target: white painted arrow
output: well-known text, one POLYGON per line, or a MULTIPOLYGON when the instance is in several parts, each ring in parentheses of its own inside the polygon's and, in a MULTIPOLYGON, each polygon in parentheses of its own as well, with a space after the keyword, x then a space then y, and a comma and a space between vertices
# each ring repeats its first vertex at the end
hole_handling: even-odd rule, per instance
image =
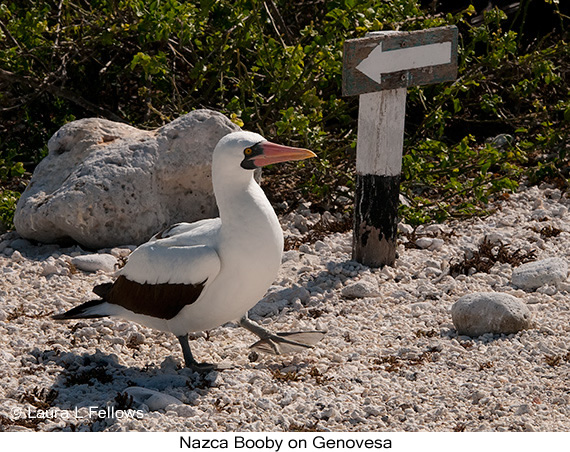
POLYGON ((382 79, 382 74, 386 74, 401 71, 450 63, 452 43, 448 41, 433 44, 383 51, 381 42, 371 51, 369 55, 356 66, 355 68, 371 79, 380 84, 382 79))

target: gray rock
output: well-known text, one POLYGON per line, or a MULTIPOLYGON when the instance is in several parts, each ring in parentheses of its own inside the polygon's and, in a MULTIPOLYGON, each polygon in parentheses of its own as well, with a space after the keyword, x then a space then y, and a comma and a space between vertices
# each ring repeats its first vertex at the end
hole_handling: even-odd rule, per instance
POLYGON ((357 298, 376 297, 380 295, 379 289, 376 285, 369 281, 364 280, 360 280, 360 281, 352 283, 344 287, 341 292, 342 296, 348 298, 357 298))
POLYGON ((436 238, 424 237, 416 239, 415 243, 419 248, 424 249, 428 249, 432 251, 436 251, 440 250, 443 246, 444 242, 442 239, 436 238))
POLYGON ((113 255, 109 254, 92 254, 88 255, 83 255, 72 258, 71 262, 77 269, 88 272, 96 272, 100 270, 107 272, 111 272, 114 271, 117 260, 113 255))
POLYGON ((59 268, 55 263, 55 259, 51 258, 50 258, 45 262, 44 262, 42 266, 42 270, 40 274, 47 277, 48 276, 59 273, 60 269, 59 268))
POLYGON ((13 240, 10 244, 11 247, 16 250, 21 251, 27 250, 31 245, 31 243, 27 240, 23 239, 19 239, 13 240))
POLYGON ((434 239, 433 238, 423 237, 422 238, 418 238, 415 243, 419 248, 423 249, 427 249, 431 247, 433 243, 434 239))
POLYGON ((440 251, 444 244, 444 239, 434 238, 432 244, 429 249, 432 251, 440 251))
POLYGON ((130 387, 125 390, 125 392, 132 397, 134 402, 140 405, 144 404, 148 407, 150 411, 155 411, 164 409, 170 405, 182 405, 183 402, 172 396, 142 387, 130 387))
POLYGON ((458 334, 474 337, 487 333, 498 334, 512 334, 531 326, 531 313, 525 303, 509 294, 501 293, 474 293, 463 296, 455 302, 451 309, 452 320, 458 334))
POLYGON ((413 231, 413 227, 410 225, 403 223, 398 223, 398 224, 397 228, 399 233, 406 234, 411 234, 413 231))
POLYGON ((524 290, 534 290, 540 287, 548 284, 553 285, 557 285, 565 280, 568 275, 568 265, 566 261, 560 258, 550 258, 542 260, 523 264, 513 270, 512 275, 512 284, 524 290))
POLYGON ((20 252, 16 250, 15 249, 11 255, 12 260, 15 262, 21 262, 25 259, 24 258, 20 252))
POLYGON ((330 249, 329 248, 329 246, 324 242, 320 240, 319 240, 315 242, 314 246, 316 251, 319 252, 330 249))
POLYGON ((18 202, 14 220, 16 229, 22 237, 43 242, 56 242, 71 239, 86 247, 95 249, 127 244, 140 244, 167 225, 182 221, 193 221, 218 215, 211 182, 211 158, 213 149, 221 137, 239 128, 220 113, 207 110, 196 110, 154 131, 145 131, 123 124, 102 119, 88 118, 65 124, 48 142, 49 154, 37 167, 28 186, 18 202))

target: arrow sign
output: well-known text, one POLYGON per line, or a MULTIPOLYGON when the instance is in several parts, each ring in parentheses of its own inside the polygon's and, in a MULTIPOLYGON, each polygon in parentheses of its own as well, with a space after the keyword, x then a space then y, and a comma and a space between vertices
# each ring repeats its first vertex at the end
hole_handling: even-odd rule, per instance
POLYGON ((382 51, 382 41, 371 52, 367 57, 356 66, 356 69, 380 85, 382 81, 382 73, 390 73, 439 65, 447 64, 451 62, 451 42, 445 42, 392 50, 386 51, 382 51))
POLYGON ((359 110, 356 164, 356 181, 353 238, 353 259, 368 266, 375 267, 394 264, 396 257, 399 193, 404 135, 405 111, 407 88, 414 85, 423 85, 455 80, 457 72, 457 50, 458 32, 456 27, 450 26, 410 32, 384 32, 370 33, 364 38, 345 41, 343 68, 343 95, 359 95, 359 110))
POLYGON ((409 32, 397 32, 393 31, 369 33, 365 38, 346 40, 344 48, 343 81, 343 92, 345 96, 362 94, 376 91, 445 82, 457 79, 457 28, 452 26, 409 32))

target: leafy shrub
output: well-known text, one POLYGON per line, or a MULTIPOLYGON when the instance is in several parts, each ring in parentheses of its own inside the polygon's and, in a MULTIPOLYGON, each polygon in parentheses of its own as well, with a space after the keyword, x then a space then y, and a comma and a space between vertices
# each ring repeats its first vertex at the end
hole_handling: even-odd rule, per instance
POLYGON ((17 202, 21 193, 10 190, 0 190, 0 231, 3 227, 9 229, 13 227, 14 214, 17 202))
MULTIPOLYGON (((194 108, 207 107, 219 110, 241 126, 278 140, 312 148, 322 159, 301 164, 297 172, 303 181, 303 196, 325 207, 335 206, 334 199, 352 189, 358 99, 341 97, 342 47, 345 40, 362 36, 369 31, 396 29, 411 30, 455 23, 461 31, 459 78, 455 83, 409 89, 408 97, 403 190, 411 204, 401 211, 412 223, 485 212, 486 203, 494 194, 513 189, 525 174, 534 182, 548 180, 567 187, 568 176, 561 168, 568 165, 567 149, 570 108, 568 80, 569 49, 564 32, 528 45, 521 34, 522 26, 511 27, 505 14, 496 8, 485 13, 475 25, 471 19, 476 13, 473 7, 455 14, 431 13, 414 0, 313 0, 203 0, 194 3, 177 0, 60 0, 2 2, 0 12, 0 151, 29 170, 45 155, 45 143, 61 125, 76 118, 96 115, 144 127, 157 127, 194 108), (491 139, 501 134, 512 137, 500 145, 491 139)), ((301 196, 295 188, 280 184, 280 196, 294 203, 301 196)), ((525 21, 528 10, 525 5, 520 19, 525 21)), ((559 14, 560 23, 565 26, 566 16, 559 14)))
POLYGON ((417 126, 408 138, 404 160, 404 173, 407 182, 402 185, 412 204, 402 208, 403 213, 414 223, 446 219, 449 215, 460 216, 486 213, 486 205, 494 194, 516 190, 522 177, 527 176, 533 184, 547 179, 564 189, 568 188, 568 174, 559 170, 570 165, 567 149, 570 114, 568 101, 569 85, 563 74, 568 73, 570 50, 566 42, 559 38, 523 51, 519 45, 520 37, 515 31, 507 29, 506 15, 496 8, 486 12, 477 26, 471 25, 468 19, 474 11, 472 7, 463 12, 447 19, 458 26, 462 32, 458 81, 444 87, 421 87, 410 89, 410 103, 418 109, 412 116, 417 126))
POLYGON ((8 154, 5 158, 0 158, 0 188, 0 230, 9 229, 13 227, 13 220, 16 204, 20 196, 20 192, 10 189, 14 184, 10 181, 17 180, 23 176, 25 172, 25 170, 22 162, 13 162, 8 154))

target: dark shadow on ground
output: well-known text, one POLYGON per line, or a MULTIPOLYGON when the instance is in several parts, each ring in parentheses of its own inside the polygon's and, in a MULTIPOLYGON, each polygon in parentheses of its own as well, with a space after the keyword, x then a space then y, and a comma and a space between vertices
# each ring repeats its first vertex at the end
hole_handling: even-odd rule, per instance
MULTIPOLYGON (((65 420, 65 426, 59 426, 55 430, 72 431, 100 431, 108 429, 120 418, 143 416, 149 411, 149 407, 141 404, 137 397, 130 396, 125 390, 135 387, 153 391, 167 403, 169 395, 185 403, 190 403, 205 395, 216 379, 218 372, 199 373, 187 368, 181 368, 179 362, 171 357, 166 358, 159 366, 149 365, 142 367, 128 367, 120 364, 117 356, 100 352, 79 354, 72 352, 59 353, 52 350, 42 351, 36 348, 25 358, 35 359, 38 367, 37 372, 54 367, 49 363, 54 363, 62 369, 52 386, 35 395, 36 403, 28 395, 30 403, 36 406, 36 411, 56 413, 58 409, 67 411, 54 414, 54 420, 65 420)), ((157 407, 150 406, 151 411, 157 407)))

